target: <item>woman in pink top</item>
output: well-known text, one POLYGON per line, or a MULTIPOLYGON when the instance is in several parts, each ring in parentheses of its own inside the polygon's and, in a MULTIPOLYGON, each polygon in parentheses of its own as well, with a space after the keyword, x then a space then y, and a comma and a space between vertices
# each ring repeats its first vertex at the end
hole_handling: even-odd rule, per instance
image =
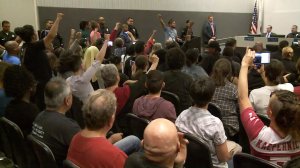
POLYGON ((100 32, 98 32, 100 26, 98 25, 100 24, 95 21, 91 21, 91 26, 92 30, 90 34, 91 43, 92 45, 95 44, 96 40, 100 38, 101 38, 101 36, 100 32))
POLYGON ((279 165, 283 165, 287 161, 296 156, 300 155, 300 103, 298 97, 292 92, 284 90, 275 91, 269 96, 271 96, 267 113, 270 119, 270 126, 268 127, 260 120, 256 114, 248 97, 248 82, 247 75, 249 66, 253 65, 253 60, 255 56, 255 52, 248 49, 242 61, 238 85, 239 99, 241 114, 241 120, 249 139, 252 154, 256 156, 270 161, 279 165))

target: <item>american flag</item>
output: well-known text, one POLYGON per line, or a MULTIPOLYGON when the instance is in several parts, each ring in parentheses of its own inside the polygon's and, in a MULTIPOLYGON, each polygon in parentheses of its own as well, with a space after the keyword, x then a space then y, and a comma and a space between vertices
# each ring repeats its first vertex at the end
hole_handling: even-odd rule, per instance
POLYGON ((252 19, 250 31, 251 34, 257 34, 258 22, 257 24, 258 19, 258 15, 257 4, 257 0, 255 2, 254 10, 252 15, 252 19))

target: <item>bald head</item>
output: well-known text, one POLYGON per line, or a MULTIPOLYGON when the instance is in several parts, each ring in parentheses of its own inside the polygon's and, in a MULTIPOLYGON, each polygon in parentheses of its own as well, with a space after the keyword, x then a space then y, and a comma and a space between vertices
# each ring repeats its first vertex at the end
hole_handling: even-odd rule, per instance
POLYGON ((98 22, 99 20, 99 24, 102 24, 100 25, 105 24, 105 18, 103 17, 99 17, 98 22))
POLYGON ((150 160, 160 163, 165 162, 168 160, 167 162, 174 161, 174 160, 176 156, 180 145, 178 137, 177 130, 174 124, 170 121, 166 119, 158 118, 160 119, 153 120, 146 128, 144 132, 144 136, 143 145, 145 152, 145 156, 150 160))
POLYGON ((9 54, 14 55, 18 54, 19 50, 19 46, 17 42, 15 41, 7 41, 5 44, 5 48, 9 54))

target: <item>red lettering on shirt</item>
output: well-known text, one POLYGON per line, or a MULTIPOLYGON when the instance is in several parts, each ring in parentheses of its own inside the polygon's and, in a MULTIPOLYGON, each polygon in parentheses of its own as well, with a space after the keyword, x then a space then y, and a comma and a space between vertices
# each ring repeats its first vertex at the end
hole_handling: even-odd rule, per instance
POLYGON ((256 143, 256 147, 260 148, 260 143, 261 145, 262 140, 258 140, 257 145, 256 143))

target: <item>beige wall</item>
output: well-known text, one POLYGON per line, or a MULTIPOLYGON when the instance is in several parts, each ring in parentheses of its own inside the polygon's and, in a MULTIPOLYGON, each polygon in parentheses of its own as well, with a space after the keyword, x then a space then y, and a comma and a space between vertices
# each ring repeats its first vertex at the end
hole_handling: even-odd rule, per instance
POLYGON ((145 10, 171 11, 184 11, 207 12, 214 12, 237 13, 250 13, 253 9, 253 4, 254 0, 37 0, 37 6, 46 7, 54 7, 77 8, 82 8, 105 9, 122 9, 145 10))
POLYGON ((265 0, 264 5, 264 31, 266 31, 267 24, 268 25, 272 25, 273 29, 273 32, 280 34, 287 35, 291 30, 292 25, 298 25, 298 31, 300 31, 300 19, 299 21, 300 15, 300 9, 299 4, 300 6, 300 1, 298 0, 265 0))
POLYGON ((30 24, 34 26, 37 30, 38 27, 36 5, 36 0, 0 0, 0 23, 4 20, 6 20, 10 21, 11 25, 11 31, 13 31, 15 27, 17 27, 22 26, 26 24, 30 24))

